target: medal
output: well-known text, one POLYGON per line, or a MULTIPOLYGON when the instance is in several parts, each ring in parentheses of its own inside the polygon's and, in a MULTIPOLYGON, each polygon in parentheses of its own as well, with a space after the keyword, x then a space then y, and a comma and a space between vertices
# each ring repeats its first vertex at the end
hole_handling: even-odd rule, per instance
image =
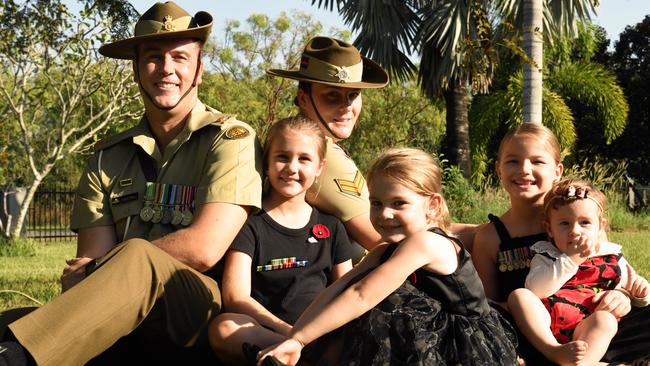
POLYGON ((183 219, 183 214, 176 208, 175 208, 172 213, 171 224, 177 226, 182 223, 183 219))
POLYGON ((161 208, 161 218, 160 222, 163 224, 170 224, 172 216, 171 212, 171 208, 169 204, 171 197, 171 189, 170 185, 166 184, 162 184, 161 208))
POLYGON ((153 218, 154 214, 154 210, 148 205, 144 207, 143 207, 140 212, 140 216, 141 220, 145 222, 149 222, 153 218))
POLYGON ((162 217, 161 207, 158 205, 159 206, 155 206, 153 209, 154 212, 152 217, 151 222, 155 223, 159 223, 161 221, 162 217))
POLYGON ((163 207, 161 211, 161 218, 160 222, 163 224, 167 224, 171 223, 172 217, 172 210, 168 207, 163 207))
POLYGON ((193 216, 192 212, 188 209, 187 208, 182 212, 182 216, 181 225, 185 226, 189 226, 191 224, 193 217, 193 216))
POLYGON ((143 222, 148 222, 152 219, 154 212, 151 206, 154 196, 154 189, 155 191, 154 183, 148 182, 147 181, 146 186, 144 200, 144 206, 140 212, 140 217, 143 222))
POLYGON ((507 265, 505 264, 505 260, 504 255, 502 251, 499 251, 498 254, 498 259, 499 267, 498 267, 500 272, 505 272, 507 269, 507 265))
POLYGON ((191 224, 193 217, 192 211, 194 207, 194 199, 195 187, 189 186, 184 186, 183 189, 181 206, 183 207, 182 214, 181 212, 182 218, 180 224, 184 226, 188 226, 191 224))

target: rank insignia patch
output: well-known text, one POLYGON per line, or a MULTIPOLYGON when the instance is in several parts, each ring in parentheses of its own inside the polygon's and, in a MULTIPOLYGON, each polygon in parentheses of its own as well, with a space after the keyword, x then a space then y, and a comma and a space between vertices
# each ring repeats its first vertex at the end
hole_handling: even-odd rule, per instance
POLYGON ((364 187, 365 180, 358 170, 353 181, 342 179, 334 179, 340 191, 340 192, 351 195, 356 196, 361 196, 363 185, 364 187))
POLYGON ((240 139, 248 136, 250 133, 248 130, 243 127, 239 126, 235 126, 227 130, 225 136, 229 139, 240 139))

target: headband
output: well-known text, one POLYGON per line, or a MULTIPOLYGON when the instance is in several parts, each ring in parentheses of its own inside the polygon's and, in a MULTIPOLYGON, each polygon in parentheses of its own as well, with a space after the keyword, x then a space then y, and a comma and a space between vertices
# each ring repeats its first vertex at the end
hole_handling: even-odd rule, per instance
POLYGON ((587 199, 591 200, 596 203, 602 214, 604 211, 603 207, 600 202, 594 198, 588 195, 590 189, 581 187, 576 187, 571 185, 567 187, 563 194, 556 195, 545 204, 544 208, 544 212, 546 212, 551 204, 553 202, 557 199, 560 199, 566 203, 569 203, 579 199, 587 199))

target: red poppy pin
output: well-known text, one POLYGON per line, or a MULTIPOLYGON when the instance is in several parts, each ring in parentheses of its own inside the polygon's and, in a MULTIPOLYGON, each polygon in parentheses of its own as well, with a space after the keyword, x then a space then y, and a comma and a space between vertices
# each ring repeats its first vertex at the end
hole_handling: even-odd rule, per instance
POLYGON ((313 237, 308 238, 308 242, 312 243, 316 243, 319 239, 324 239, 330 237, 330 232, 326 225, 321 224, 317 224, 312 227, 311 232, 313 236, 313 237))

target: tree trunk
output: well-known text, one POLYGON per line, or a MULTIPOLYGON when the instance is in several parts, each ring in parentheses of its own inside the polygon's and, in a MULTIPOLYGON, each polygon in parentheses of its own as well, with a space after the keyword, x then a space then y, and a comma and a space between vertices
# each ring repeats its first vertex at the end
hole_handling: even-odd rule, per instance
POLYGON ((523 122, 542 123, 542 76, 543 54, 543 0, 523 0, 523 28, 524 33, 523 48, 526 53, 532 62, 526 62, 523 66, 523 91, 522 100, 523 122))
POLYGON ((469 139, 469 128, 468 111, 469 103, 466 86, 461 82, 457 82, 452 89, 448 89, 445 93, 446 113, 446 132, 443 153, 450 164, 459 166, 462 173, 465 178, 470 179, 472 170, 471 165, 469 139))
POLYGON ((36 192, 42 181, 41 179, 34 179, 34 180, 27 190, 24 200, 21 204, 19 214, 17 219, 13 227, 11 234, 11 238, 16 238, 20 237, 23 226, 32 201, 36 192))

